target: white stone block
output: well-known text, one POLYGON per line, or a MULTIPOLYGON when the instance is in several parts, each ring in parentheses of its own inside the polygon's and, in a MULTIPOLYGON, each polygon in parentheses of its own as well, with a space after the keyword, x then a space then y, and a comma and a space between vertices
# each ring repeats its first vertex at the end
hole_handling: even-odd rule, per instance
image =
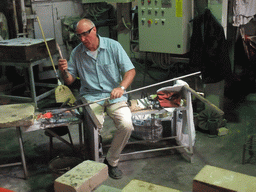
POLYGON ((81 163, 55 180, 54 185, 55 192, 89 192, 91 191, 98 186, 108 178, 108 168, 106 164, 93 161, 89 160, 88 160, 81 163))

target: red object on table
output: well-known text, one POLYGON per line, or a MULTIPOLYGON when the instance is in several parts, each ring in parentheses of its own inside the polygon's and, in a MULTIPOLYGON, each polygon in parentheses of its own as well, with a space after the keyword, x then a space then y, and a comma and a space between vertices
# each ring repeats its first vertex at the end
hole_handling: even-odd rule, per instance
POLYGON ((15 192, 13 191, 8 189, 0 188, 0 192, 15 192))

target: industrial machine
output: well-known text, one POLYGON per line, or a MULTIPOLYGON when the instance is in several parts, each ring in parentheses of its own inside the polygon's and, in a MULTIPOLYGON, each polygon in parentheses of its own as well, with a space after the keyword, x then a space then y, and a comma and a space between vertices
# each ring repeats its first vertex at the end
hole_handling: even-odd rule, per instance
POLYGON ((189 50, 189 39, 191 32, 190 21, 192 18, 192 1, 188 0, 140 0, 138 1, 139 35, 139 47, 140 51, 153 52, 163 53, 178 54, 186 54, 189 50))

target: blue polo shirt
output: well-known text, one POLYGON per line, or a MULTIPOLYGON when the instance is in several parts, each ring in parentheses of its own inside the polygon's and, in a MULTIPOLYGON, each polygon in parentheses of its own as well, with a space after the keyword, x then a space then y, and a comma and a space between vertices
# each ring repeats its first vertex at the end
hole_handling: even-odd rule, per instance
MULTIPOLYGON (((81 43, 71 52, 70 59, 68 63, 68 70, 73 77, 79 77, 81 82, 80 95, 84 96, 86 100, 90 101, 94 101, 105 98, 109 97, 112 90, 120 85, 124 73, 134 68, 134 66, 126 53, 119 42, 109 38, 99 36, 99 44, 97 56, 96 58, 93 57, 88 49, 81 43)), ((127 101, 127 95, 124 95, 120 98, 109 100, 109 103, 114 103, 122 101, 127 101)), ((104 100, 98 103, 103 104, 104 100)))

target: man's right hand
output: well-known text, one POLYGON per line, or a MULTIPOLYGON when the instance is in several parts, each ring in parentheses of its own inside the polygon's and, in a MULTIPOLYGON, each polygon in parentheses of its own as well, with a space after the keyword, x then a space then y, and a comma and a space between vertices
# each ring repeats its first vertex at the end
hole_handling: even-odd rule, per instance
POLYGON ((64 78, 65 83, 69 85, 73 83, 75 80, 71 74, 70 76, 70 73, 68 71, 68 63, 66 59, 59 59, 58 64, 58 68, 62 73, 62 75, 64 78))
POLYGON ((63 72, 66 71, 67 71, 68 67, 68 64, 66 59, 59 59, 58 64, 58 69, 63 72))

